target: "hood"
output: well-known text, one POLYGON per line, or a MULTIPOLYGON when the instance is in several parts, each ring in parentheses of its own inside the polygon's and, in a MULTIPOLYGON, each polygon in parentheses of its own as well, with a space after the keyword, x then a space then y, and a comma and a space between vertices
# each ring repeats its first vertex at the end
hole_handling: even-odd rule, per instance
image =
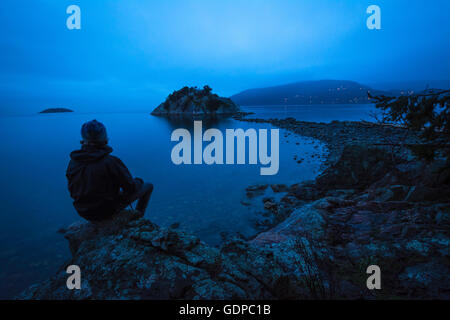
POLYGON ((94 146, 84 146, 79 150, 73 151, 70 155, 71 159, 78 162, 94 162, 100 160, 111 153, 114 150, 109 146, 105 145, 100 147, 94 146))

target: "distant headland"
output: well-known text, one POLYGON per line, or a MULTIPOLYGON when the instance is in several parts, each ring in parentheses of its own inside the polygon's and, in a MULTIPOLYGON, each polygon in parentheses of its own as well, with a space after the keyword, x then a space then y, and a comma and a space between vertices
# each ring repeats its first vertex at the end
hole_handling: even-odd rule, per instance
POLYGON ((233 115, 240 112, 239 106, 229 98, 220 97, 216 94, 212 93, 212 89, 207 85, 200 89, 196 87, 184 87, 181 89, 170 94, 165 101, 156 108, 151 114, 164 116, 165 115, 233 115))
POLYGON ((309 81, 299 82, 283 85, 264 88, 249 89, 232 96, 231 98, 236 104, 249 106, 254 105, 305 105, 328 104, 367 104, 371 102, 367 94, 369 91, 374 95, 384 94, 384 92, 353 81, 339 80, 322 80, 318 81, 309 81))
POLYGON ((73 112, 75 111, 65 108, 48 108, 38 113, 44 114, 51 113, 68 113, 73 112))

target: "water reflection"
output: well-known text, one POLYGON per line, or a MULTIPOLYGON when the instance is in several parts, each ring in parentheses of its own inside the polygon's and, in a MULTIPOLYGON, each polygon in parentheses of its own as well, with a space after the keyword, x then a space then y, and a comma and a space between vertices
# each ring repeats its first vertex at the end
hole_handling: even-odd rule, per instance
POLYGON ((232 128, 234 125, 234 121, 230 115, 178 115, 160 116, 152 115, 152 116, 160 119, 164 119, 170 126, 174 130, 180 128, 184 128, 192 131, 194 125, 194 121, 202 121, 202 125, 204 129, 207 129, 221 127, 227 127, 232 128))

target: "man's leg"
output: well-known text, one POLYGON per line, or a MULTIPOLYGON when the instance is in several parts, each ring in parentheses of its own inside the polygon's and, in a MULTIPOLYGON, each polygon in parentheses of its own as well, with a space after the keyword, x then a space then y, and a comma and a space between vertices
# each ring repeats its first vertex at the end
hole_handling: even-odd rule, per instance
POLYGON ((149 183, 143 183, 142 188, 139 193, 139 199, 136 208, 136 210, 141 212, 144 215, 153 190, 153 184, 149 183))

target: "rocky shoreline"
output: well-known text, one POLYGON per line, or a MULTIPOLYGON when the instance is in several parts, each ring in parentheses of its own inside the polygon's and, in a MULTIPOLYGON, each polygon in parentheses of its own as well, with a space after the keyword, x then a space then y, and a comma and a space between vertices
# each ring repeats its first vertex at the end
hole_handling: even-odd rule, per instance
MULTIPOLYGON (((234 117, 235 120, 258 123, 267 123, 298 135, 313 138, 321 141, 326 144, 328 151, 327 159, 324 164, 325 168, 338 160, 345 146, 351 144, 379 145, 380 148, 387 148, 380 145, 387 144, 417 143, 418 139, 411 131, 407 133, 405 129, 399 127, 378 125, 370 122, 352 121, 334 121, 330 123, 323 123, 300 121, 293 118, 276 119, 269 119, 247 118, 251 114, 242 113, 234 117)), ((406 154, 409 151, 402 147, 401 150, 397 150, 406 154)))
MULTIPOLYGON (((289 186, 281 185, 260 185, 247 187, 247 198, 262 201, 265 211, 261 213, 262 219, 257 223, 264 230, 249 242, 261 245, 271 245, 306 236, 310 242, 315 241, 317 247, 324 247, 339 266, 335 272, 355 275, 355 265, 371 263, 390 268, 388 291, 362 296, 371 298, 446 299, 450 297, 449 265, 450 187, 446 178, 440 175, 441 169, 446 167, 445 161, 439 158, 429 164, 415 159, 405 145, 419 142, 417 136, 410 133, 406 135, 406 129, 361 122, 334 122, 330 124, 304 122, 293 119, 241 119, 242 121, 268 123, 295 133, 324 141, 329 150, 324 172, 315 180, 289 186), (266 196, 266 189, 278 194, 278 200, 266 196), (394 148, 386 144, 394 144, 394 148)), ((351 287, 354 279, 344 285, 348 294, 357 287, 351 287)), ((362 268, 358 280, 362 286, 362 268)))
MULTIPOLYGON (((439 174, 439 170, 444 164, 438 160, 428 163, 415 160, 404 147, 394 151, 382 145, 387 135, 390 142, 404 143, 404 129, 356 122, 335 122, 328 124, 302 122, 291 119, 247 119, 242 116, 237 120, 269 123, 301 135, 318 139, 327 143, 329 154, 323 173, 315 180, 292 185, 261 185, 247 187, 248 203, 260 201, 263 209, 259 223, 261 232, 252 239, 229 238, 218 248, 211 247, 195 237, 173 228, 161 228, 132 212, 126 211, 105 225, 75 224, 63 231, 71 249, 72 258, 64 264, 53 278, 41 284, 30 287, 18 298, 25 299, 450 299, 449 271, 450 187, 439 174), (67 290, 65 268, 72 264, 79 265, 83 273, 82 290, 67 290), (378 265, 382 272, 382 290, 368 290, 366 286, 367 275, 366 270, 369 265, 378 265), (268 190, 276 197, 267 197, 268 190)), ((413 135, 407 142, 416 141, 413 135)))

